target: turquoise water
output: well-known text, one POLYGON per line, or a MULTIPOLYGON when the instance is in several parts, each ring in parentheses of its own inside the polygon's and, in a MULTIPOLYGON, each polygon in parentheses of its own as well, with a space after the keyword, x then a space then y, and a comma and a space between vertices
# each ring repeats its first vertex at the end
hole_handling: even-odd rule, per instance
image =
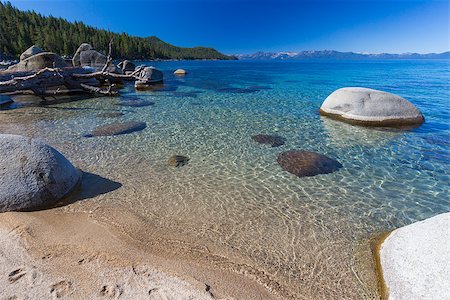
POLYGON ((0 131, 40 137, 56 147, 81 169, 120 183, 121 188, 76 203, 63 209, 84 210, 109 206, 122 207, 134 213, 160 232, 169 232, 195 245, 205 245, 228 262, 215 266, 244 273, 250 269, 258 280, 280 295, 300 299, 356 299, 376 297, 370 272, 358 263, 356 250, 361 242, 375 234, 450 210, 449 195, 450 130, 449 125, 450 75, 450 61, 422 60, 418 61, 301 62, 190 61, 146 62, 165 71, 165 83, 163 89, 136 93, 132 85, 125 85, 120 98, 98 98, 40 107, 21 107, 0 112, 0 131), (334 90, 345 86, 362 86, 395 93, 414 103, 424 114, 426 121, 421 127, 407 131, 373 129, 349 125, 320 116, 317 111, 324 99, 334 90), (329 174, 300 178, 286 172, 277 164, 276 157, 281 152, 296 149, 318 152, 338 161, 344 166, 338 171, 329 174), (126 120, 143 121, 148 124, 145 130, 121 136, 88 138, 82 136, 97 126, 126 120), (273 148, 254 142, 250 137, 256 134, 277 134, 287 139, 285 145, 273 148), (188 164, 180 168, 168 167, 167 160, 173 153, 190 157, 188 164), (134 107, 117 105, 127 101, 151 101, 153 105, 134 107), (100 117, 98 113, 122 111, 124 116, 113 118, 100 117), (186 77, 174 77, 172 71, 182 67, 190 72, 186 77))

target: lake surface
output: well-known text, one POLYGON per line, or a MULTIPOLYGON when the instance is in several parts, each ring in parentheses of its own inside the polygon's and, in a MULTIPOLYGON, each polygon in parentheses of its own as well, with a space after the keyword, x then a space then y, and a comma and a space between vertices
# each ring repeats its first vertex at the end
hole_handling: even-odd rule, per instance
MULTIPOLYGON (((41 107, 21 107, 0 112, 0 131, 6 133, 16 133, 41 138, 61 151, 79 168, 121 184, 120 188, 107 190, 65 208, 69 210, 87 211, 107 207, 120 207, 135 214, 155 232, 175 237, 198 251, 211 251, 221 259, 212 261, 213 266, 248 274, 280 295, 300 299, 357 299, 377 297, 376 284, 370 265, 370 250, 366 241, 372 236, 449 210, 450 140, 449 115, 450 87, 450 61, 421 60, 416 61, 310 62, 181 61, 171 62, 142 62, 162 69, 166 76, 163 90, 135 92, 133 85, 126 85, 119 98, 98 98, 41 107), (383 130, 354 126, 319 116, 318 110, 324 99, 334 90, 345 86, 362 86, 395 93, 409 100, 421 110, 427 120, 421 127, 407 131, 383 130), (339 161, 344 167, 330 174, 299 178, 283 170, 277 163, 277 154, 294 149, 318 152, 339 161), (85 134, 100 125, 130 120, 147 122, 146 130, 120 136, 85 138, 85 134), (275 134, 286 138, 285 146, 273 147, 256 143, 250 137, 257 134, 275 134), (177 168, 168 166, 167 161, 173 153, 190 157, 187 165, 177 168), (179 67, 190 71, 186 77, 176 77, 171 73, 179 67), (123 106, 118 104, 144 100, 154 105, 123 106), (123 112, 121 117, 107 117, 98 115, 107 112, 123 112)), ((136 235, 144 240, 151 237, 138 231, 136 235)))

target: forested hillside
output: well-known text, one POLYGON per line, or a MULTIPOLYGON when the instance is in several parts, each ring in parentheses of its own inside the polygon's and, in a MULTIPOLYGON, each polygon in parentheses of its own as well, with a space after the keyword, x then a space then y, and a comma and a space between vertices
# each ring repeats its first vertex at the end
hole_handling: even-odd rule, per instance
POLYGON ((4 3, 0 2, 0 53, 17 57, 34 43, 43 49, 63 55, 72 56, 80 44, 84 42, 92 44, 97 50, 104 51, 108 48, 109 41, 113 39, 113 58, 144 59, 233 59, 225 55, 212 48, 201 47, 187 48, 177 47, 167 43, 154 36, 145 38, 131 36, 124 33, 119 34, 85 25, 81 22, 69 22, 61 18, 45 17, 33 11, 21 11, 14 7, 8 2, 4 3))

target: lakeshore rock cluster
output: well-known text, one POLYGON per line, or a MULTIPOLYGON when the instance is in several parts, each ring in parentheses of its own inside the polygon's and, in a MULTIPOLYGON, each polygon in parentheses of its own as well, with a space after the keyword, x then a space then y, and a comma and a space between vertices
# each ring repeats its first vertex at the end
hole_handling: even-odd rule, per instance
POLYGON ((53 148, 36 139, 16 135, 4 134, 0 134, 0 153, 13 155, 0 155, 0 212, 20 210, 27 210, 47 206, 52 204, 59 200, 75 188, 80 178, 80 173, 63 155, 53 148))

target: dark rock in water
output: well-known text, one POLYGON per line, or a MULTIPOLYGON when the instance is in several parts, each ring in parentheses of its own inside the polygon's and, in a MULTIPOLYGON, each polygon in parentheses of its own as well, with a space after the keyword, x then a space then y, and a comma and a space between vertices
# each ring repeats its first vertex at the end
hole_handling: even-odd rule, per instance
POLYGON ((247 88, 247 89, 254 90, 269 90, 273 88, 269 86, 250 86, 248 87, 247 88))
POLYGON ((197 93, 198 92, 180 92, 174 91, 176 92, 173 92, 171 96, 175 97, 184 98, 184 97, 195 98, 198 96, 197 93))
POLYGON ((279 154, 277 160, 279 164, 284 170, 289 172, 299 177, 312 176, 320 174, 327 174, 336 171, 342 167, 342 166, 339 162, 324 155, 318 153, 306 151, 294 150, 289 151, 285 152, 279 154))
POLYGON ((285 144, 286 140, 285 138, 277 135, 270 135, 258 134, 260 135, 256 135, 252 136, 252 139, 257 142, 261 144, 267 144, 271 146, 272 147, 277 147, 281 146, 285 144))
POLYGON ((120 117, 124 115, 124 113, 120 112, 103 112, 105 113, 101 113, 97 115, 97 117, 104 118, 113 118, 120 117))
POLYGON ((221 88, 217 89, 218 92, 225 93, 252 93, 260 91, 258 90, 260 89, 242 88, 226 87, 228 88, 221 88))
POLYGON ((155 104, 156 103, 146 100, 123 100, 125 101, 121 101, 116 105, 131 107, 140 107, 151 106, 155 104))
POLYGON ((106 136, 110 136, 117 135, 126 134, 145 129, 147 125, 146 124, 145 122, 128 121, 128 122, 119 123, 115 123, 102 126, 96 128, 89 134, 85 135, 85 137, 106 136))
POLYGON ((35 72, 45 68, 61 68, 68 67, 68 64, 57 54, 50 52, 43 52, 29 57, 18 63, 9 67, 6 71, 9 72, 35 72))
POLYGON ((168 163, 169 165, 175 167, 180 167, 186 165, 190 159, 188 157, 180 155, 173 155, 169 158, 168 163))
POLYGON ((138 75, 140 79, 140 80, 136 81, 135 84, 135 88, 139 90, 145 90, 150 88, 151 90, 151 85, 155 83, 161 83, 163 80, 163 72, 153 67, 145 67, 138 75))
POLYGON ((30 57, 39 53, 45 52, 45 51, 35 45, 32 46, 23 52, 20 56, 20 61, 22 61, 30 57))

